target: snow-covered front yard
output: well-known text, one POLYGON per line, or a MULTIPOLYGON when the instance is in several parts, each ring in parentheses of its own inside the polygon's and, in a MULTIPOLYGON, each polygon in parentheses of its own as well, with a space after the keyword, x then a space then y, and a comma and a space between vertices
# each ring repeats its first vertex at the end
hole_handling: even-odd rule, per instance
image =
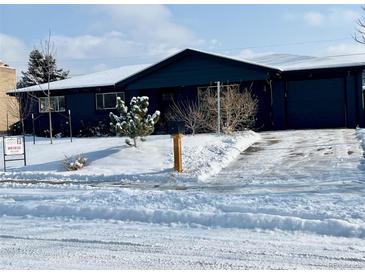
MULTIPOLYGON (((72 144, 67 138, 61 139, 55 139, 54 144, 50 144, 48 139, 37 138, 36 144, 32 144, 32 138, 28 137, 26 142, 27 166, 22 168, 22 162, 7 162, 10 167, 5 173, 1 171, 3 166, 0 166, 0 180, 37 180, 57 182, 106 182, 139 183, 160 184, 186 182, 190 183, 205 180, 217 173, 235 159, 241 152, 260 139, 260 135, 251 131, 245 131, 232 136, 218 136, 214 134, 201 134, 193 136, 184 136, 182 141, 183 147, 183 165, 184 173, 178 174, 173 171, 172 139, 169 135, 149 136, 145 142, 139 142, 138 148, 126 146, 124 138, 113 137, 99 138, 74 138, 72 144), (77 171, 66 171, 63 164, 65 157, 76 156, 81 154, 88 159, 86 167, 77 171)), ((2 146, 1 144, 0 152, 2 156, 2 146)))
MULTIPOLYGON (((23 178, 57 179, 60 184, 3 182, 0 186, 0 268, 132 268, 183 269, 220 268, 231 269, 252 268, 256 269, 309 268, 365 268, 365 165, 364 160, 365 130, 338 129, 334 130, 318 130, 265 132, 242 139, 208 136, 185 137, 184 144, 190 158, 184 158, 187 174, 177 177, 171 170, 171 138, 156 136, 146 143, 145 151, 152 154, 156 162, 151 163, 142 150, 125 147, 120 139, 109 138, 97 148, 94 139, 90 139, 88 147, 83 151, 76 151, 81 147, 77 140, 72 144, 61 141, 71 154, 82 152, 91 159, 90 165, 71 177, 58 168, 62 156, 51 155, 51 161, 39 158, 32 170, 16 169, 23 178), (118 152, 108 153, 103 158, 94 156, 91 151, 103 151, 115 146, 118 152), (104 178, 116 178, 130 183, 122 184, 100 183, 104 178), (165 187, 172 183, 183 182, 186 188, 165 187), (53 173, 44 173, 40 169, 47 162, 53 173), (77 179, 82 183, 62 183, 63 178, 71 181, 77 179), (203 171, 214 165, 214 174, 203 171), (109 166, 101 169, 100 161, 106 162, 109 166), (101 176, 109 167, 112 171, 106 176, 101 176), (97 177, 96 183, 87 183, 92 177, 97 177), (144 168, 149 169, 147 175, 142 172, 144 168), (254 138, 257 142, 249 147, 254 138), (126 156, 128 150, 134 152, 126 156), (121 162, 130 167, 121 166, 121 162)), ((5 178, 16 178, 15 171, 1 175, 5 178)), ((27 145, 31 149, 50 145, 43 143, 35 146, 27 145)))

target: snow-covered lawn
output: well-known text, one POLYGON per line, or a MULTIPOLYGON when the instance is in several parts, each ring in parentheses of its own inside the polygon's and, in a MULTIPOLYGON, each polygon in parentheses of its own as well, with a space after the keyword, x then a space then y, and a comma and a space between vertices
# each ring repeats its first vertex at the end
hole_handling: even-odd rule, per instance
MULTIPOLYGON (((156 187, 166 175, 151 175, 150 184, 137 185, 133 188, 104 183, 41 184, 0 183, 0 268, 181 268, 307 268, 365 268, 365 166, 362 148, 365 144, 365 130, 338 129, 334 130, 319 130, 268 132, 261 133, 261 139, 247 150, 240 153, 236 146, 232 151, 231 158, 226 155, 228 149, 221 150, 227 165, 233 155, 237 160, 230 163, 219 173, 198 181, 198 176, 205 173, 194 173, 194 168, 180 180, 186 183, 186 189, 156 187)), ((224 141, 211 137, 217 141, 217 146, 209 152, 192 147, 197 156, 191 158, 198 160, 199 156, 220 159, 217 149, 228 143, 232 149, 232 141, 224 141)), ((150 143, 168 142, 172 140, 157 136, 150 143)), ((197 164, 203 171, 208 162, 200 160, 197 164)), ((157 164, 156 170, 161 173, 162 167, 157 164)), ((110 165, 116 168, 117 164, 110 160, 110 165)), ((213 140, 206 146, 213 147, 213 140)), ((166 149, 166 157, 172 157, 166 149)), ((140 171, 135 169, 134 174, 140 171)))
MULTIPOLYGON (((21 167, 22 163, 10 162, 6 163, 11 167, 5 173, 0 171, 0 180, 38 180, 60 182, 120 182, 124 183, 137 182, 141 183, 146 182, 150 184, 156 183, 160 184, 185 182, 192 183, 205 180, 217 173, 237 157, 241 152, 260 139, 260 135, 249 130, 232 136, 218 136, 214 134, 203 134, 183 137, 183 174, 178 174, 173 171, 172 139, 169 135, 149 136, 145 142, 141 142, 138 148, 130 147, 125 144, 125 138, 112 137, 106 138, 74 138, 72 143, 67 139, 56 139, 52 145, 45 139, 38 138, 35 146, 32 142, 32 138, 27 138, 26 146, 27 158, 27 167, 21 167), (77 171, 65 171, 63 163, 65 156, 76 156, 80 154, 84 155, 88 160, 87 167, 77 171)), ((0 145, 0 153, 2 156, 2 144, 0 145)))

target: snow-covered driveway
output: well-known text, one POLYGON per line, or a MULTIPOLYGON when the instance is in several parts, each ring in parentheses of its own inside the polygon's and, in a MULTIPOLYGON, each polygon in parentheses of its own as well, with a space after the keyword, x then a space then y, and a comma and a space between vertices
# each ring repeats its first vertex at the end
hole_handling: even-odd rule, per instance
POLYGON ((302 130, 267 132, 261 132, 262 140, 252 146, 241 154, 237 161, 230 165, 217 176, 208 181, 220 189, 239 191, 246 193, 283 192, 330 192, 365 191, 363 183, 364 177, 362 165, 364 160, 362 148, 354 130, 350 129, 330 129, 326 130, 302 130))
POLYGON ((199 185, 195 182, 180 190, 148 187, 128 189, 113 185, 28 184, 6 183, 0 185, 0 268, 185 268, 365 268, 365 177, 363 152, 359 139, 365 139, 365 131, 358 131, 347 129, 333 130, 287 131, 262 133, 263 139, 241 155, 239 159, 212 179, 199 185))

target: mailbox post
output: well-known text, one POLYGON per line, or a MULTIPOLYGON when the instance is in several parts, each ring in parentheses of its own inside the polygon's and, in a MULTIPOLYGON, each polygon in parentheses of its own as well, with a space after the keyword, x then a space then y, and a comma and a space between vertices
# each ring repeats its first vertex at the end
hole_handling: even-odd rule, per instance
POLYGON ((170 135, 171 133, 173 140, 174 161, 174 169, 179 173, 183 172, 182 161, 182 137, 185 132, 185 126, 184 122, 180 121, 173 121, 168 123, 168 131, 170 135))
POLYGON ((176 134, 174 135, 173 135, 174 153, 174 167, 176 171, 180 173, 183 171, 182 166, 182 146, 181 144, 182 134, 176 134))

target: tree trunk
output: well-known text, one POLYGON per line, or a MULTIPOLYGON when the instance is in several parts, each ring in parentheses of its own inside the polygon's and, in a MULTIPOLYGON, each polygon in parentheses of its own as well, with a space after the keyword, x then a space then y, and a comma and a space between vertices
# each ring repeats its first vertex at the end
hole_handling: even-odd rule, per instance
POLYGON ((48 91, 47 95, 48 99, 48 108, 49 124, 50 143, 53 144, 53 140, 52 125, 52 120, 51 103, 51 99, 50 92, 49 87, 50 89, 49 84, 50 86, 49 75, 48 78, 48 91))

